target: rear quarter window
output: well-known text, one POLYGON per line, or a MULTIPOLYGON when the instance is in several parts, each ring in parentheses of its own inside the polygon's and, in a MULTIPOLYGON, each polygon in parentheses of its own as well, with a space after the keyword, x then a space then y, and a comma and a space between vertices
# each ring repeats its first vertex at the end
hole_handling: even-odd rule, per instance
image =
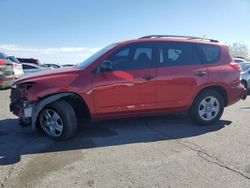
POLYGON ((202 59, 204 63, 209 64, 217 63, 219 61, 221 53, 221 47, 213 45, 209 45, 202 44, 198 45, 197 45, 199 49, 199 51, 202 53, 198 53, 203 57, 198 58, 201 59, 202 59))

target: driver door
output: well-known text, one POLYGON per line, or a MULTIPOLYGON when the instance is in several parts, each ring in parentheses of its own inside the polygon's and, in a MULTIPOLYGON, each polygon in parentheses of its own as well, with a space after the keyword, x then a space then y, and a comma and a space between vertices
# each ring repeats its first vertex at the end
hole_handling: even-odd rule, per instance
POLYGON ((138 45, 132 45, 124 47, 117 51, 112 54, 112 55, 106 59, 112 63, 112 71, 100 71, 94 76, 93 85, 93 96, 95 108, 97 114, 110 114, 134 112, 142 111, 147 110, 153 108, 155 103, 156 91, 155 83, 156 79, 156 70, 154 67, 154 60, 153 56, 154 50, 153 46, 144 44, 138 45))

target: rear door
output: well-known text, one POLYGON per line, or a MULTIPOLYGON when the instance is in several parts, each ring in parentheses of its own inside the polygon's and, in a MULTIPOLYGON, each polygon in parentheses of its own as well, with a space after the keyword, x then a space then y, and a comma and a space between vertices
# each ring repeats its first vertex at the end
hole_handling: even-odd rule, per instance
POLYGON ((229 66, 232 61, 230 54, 228 54, 228 50, 224 50, 224 54, 221 47, 221 46, 216 45, 212 44, 198 44, 196 45, 199 50, 201 55, 200 54, 203 64, 207 65, 209 76, 209 82, 214 83, 220 84, 226 81, 228 84, 233 77, 233 82, 238 81, 239 81, 239 77, 238 77, 240 73, 236 74, 234 74, 235 70, 230 66, 229 66))
POLYGON ((199 59, 199 52, 195 45, 191 43, 175 42, 162 42, 158 44, 157 77, 156 86, 157 90, 156 93, 156 97, 157 107, 162 109, 183 108, 184 111, 189 107, 192 102, 192 98, 193 98, 197 91, 199 86, 207 82, 208 80, 208 73, 206 65, 203 65, 199 59))
POLYGON ((153 65, 155 61, 153 57, 154 49, 152 44, 135 44, 126 46, 113 53, 107 60, 112 62, 113 68, 113 72, 100 72, 94 76, 93 85, 93 91, 94 101, 95 107, 97 114, 112 114, 113 115, 117 113, 124 114, 146 110, 154 108, 155 100, 155 94, 156 90, 155 86, 156 74, 156 70, 153 65))

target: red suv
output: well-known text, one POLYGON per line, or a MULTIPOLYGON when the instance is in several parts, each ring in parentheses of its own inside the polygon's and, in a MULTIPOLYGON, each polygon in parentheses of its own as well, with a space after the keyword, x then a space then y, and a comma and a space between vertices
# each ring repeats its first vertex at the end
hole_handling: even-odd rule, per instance
POLYGON ((147 116, 180 112, 189 112, 190 116, 197 124, 212 125, 220 118, 225 107, 247 97, 246 89, 240 84, 240 66, 234 62, 226 44, 222 44, 215 40, 195 37, 166 35, 153 35, 134 40, 113 44, 101 50, 77 66, 69 69, 55 69, 20 78, 15 83, 16 87, 12 89, 10 109, 24 122, 30 122, 34 131, 40 129, 47 135, 55 139, 67 139, 73 135, 82 119, 87 118, 94 120, 110 119, 128 117, 147 116))

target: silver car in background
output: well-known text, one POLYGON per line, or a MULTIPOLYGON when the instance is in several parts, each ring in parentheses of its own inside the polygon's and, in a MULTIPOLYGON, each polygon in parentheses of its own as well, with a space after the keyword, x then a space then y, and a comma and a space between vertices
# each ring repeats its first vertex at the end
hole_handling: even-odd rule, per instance
POLYGON ((250 90, 250 63, 240 63, 241 68, 242 70, 240 80, 241 78, 241 82, 245 87, 246 88, 249 90, 250 90))
POLYGON ((41 66, 45 68, 52 68, 50 69, 62 68, 62 66, 57 64, 42 64, 41 66))
POLYGON ((29 74, 38 72, 46 70, 48 70, 47 68, 41 67, 41 66, 29 63, 22 63, 24 74, 29 74))

